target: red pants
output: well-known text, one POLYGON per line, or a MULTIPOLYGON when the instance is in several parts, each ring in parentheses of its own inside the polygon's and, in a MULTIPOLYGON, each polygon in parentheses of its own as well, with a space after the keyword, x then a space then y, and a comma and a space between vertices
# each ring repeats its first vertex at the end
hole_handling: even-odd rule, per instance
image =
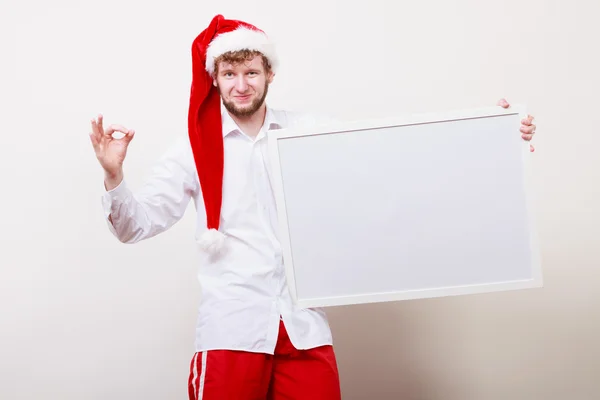
POLYGON ((290 341, 282 321, 281 320, 278 339, 274 355, 236 351, 218 350, 197 353, 193 356, 188 384, 189 400, 309 400, 341 400, 339 378, 335 355, 332 346, 324 346, 307 350, 296 350, 290 341))

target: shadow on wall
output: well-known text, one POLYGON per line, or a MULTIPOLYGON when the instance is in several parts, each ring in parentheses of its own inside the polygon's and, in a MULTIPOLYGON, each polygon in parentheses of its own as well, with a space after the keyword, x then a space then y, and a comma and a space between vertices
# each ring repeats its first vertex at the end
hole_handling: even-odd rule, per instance
POLYGON ((469 337, 465 336, 461 316, 467 318, 468 308, 456 307, 464 298, 439 298, 397 302, 367 304, 326 308, 332 329, 335 349, 339 368, 344 400, 367 399, 385 400, 390 399, 412 400, 435 399, 451 399, 468 398, 469 394, 464 392, 470 385, 465 380, 466 375, 475 378, 476 374, 464 369, 467 364, 469 337))

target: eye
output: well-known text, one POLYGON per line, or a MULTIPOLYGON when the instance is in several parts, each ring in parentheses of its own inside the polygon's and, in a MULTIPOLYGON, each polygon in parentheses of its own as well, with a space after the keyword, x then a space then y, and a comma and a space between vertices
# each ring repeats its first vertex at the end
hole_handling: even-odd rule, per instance
POLYGON ((247 73, 249 74, 247 75, 254 76, 258 75, 258 72, 255 71, 251 71, 247 73))

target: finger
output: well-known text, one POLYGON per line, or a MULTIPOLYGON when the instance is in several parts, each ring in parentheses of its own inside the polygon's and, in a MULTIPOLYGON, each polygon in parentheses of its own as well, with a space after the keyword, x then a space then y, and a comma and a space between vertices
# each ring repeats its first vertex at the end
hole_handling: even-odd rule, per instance
POLYGON ((510 105, 506 99, 503 98, 498 101, 497 105, 504 108, 509 108, 510 105))
POLYGON ((530 145, 530 152, 534 152, 535 150, 534 146, 532 145, 530 145))
POLYGON ((94 135, 98 135, 98 127, 95 119, 91 119, 90 124, 91 122, 92 132, 94 135))
POLYGON ((98 116, 98 121, 97 123, 99 132, 104 132, 103 123, 103 116, 104 115, 100 114, 98 116))
POLYGON ((91 120, 92 132, 95 138, 98 143, 102 140, 102 136, 101 132, 98 127, 97 121, 94 119, 91 120))
POLYGON ((114 124, 104 131, 104 135, 107 136, 112 136, 115 132, 119 132, 124 134, 128 134, 130 130, 126 128, 121 125, 114 124))
POLYGON ((89 135, 91 142, 95 150, 99 145, 99 143, 97 139, 95 134, 92 131, 89 135))
POLYGON ((524 140, 528 141, 532 140, 533 136, 533 134, 522 134, 521 136, 524 140))
POLYGON ((521 120, 521 124, 526 125, 532 125, 532 120, 528 118, 527 119, 523 119, 521 120))
POLYGON ((92 132, 89 134, 92 145, 93 148, 96 154, 97 154, 102 151, 102 145, 101 140, 98 139, 97 135, 92 132))
POLYGON ((534 119, 534 117, 533 116, 529 114, 528 116, 528 120, 532 122, 534 119))
POLYGON ((531 126, 521 126, 520 131, 525 134, 533 134, 535 130, 535 126, 533 125, 531 126))
POLYGON ((123 139, 128 143, 132 140, 135 134, 135 131, 133 130, 129 130, 129 132, 121 139, 123 139))

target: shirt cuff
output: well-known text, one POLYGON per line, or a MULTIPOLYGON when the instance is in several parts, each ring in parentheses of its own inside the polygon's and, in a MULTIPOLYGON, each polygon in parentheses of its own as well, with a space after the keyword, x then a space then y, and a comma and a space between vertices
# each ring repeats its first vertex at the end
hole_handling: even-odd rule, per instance
POLYGON ((102 197, 102 201, 104 206, 104 213, 106 219, 110 215, 114 204, 122 203, 132 195, 124 179, 119 183, 119 185, 112 189, 107 191, 106 188, 102 197))
POLYGON ((107 191, 105 188, 106 193, 110 195, 111 197, 120 196, 126 193, 128 189, 127 184, 123 178, 120 183, 114 188, 107 191))

